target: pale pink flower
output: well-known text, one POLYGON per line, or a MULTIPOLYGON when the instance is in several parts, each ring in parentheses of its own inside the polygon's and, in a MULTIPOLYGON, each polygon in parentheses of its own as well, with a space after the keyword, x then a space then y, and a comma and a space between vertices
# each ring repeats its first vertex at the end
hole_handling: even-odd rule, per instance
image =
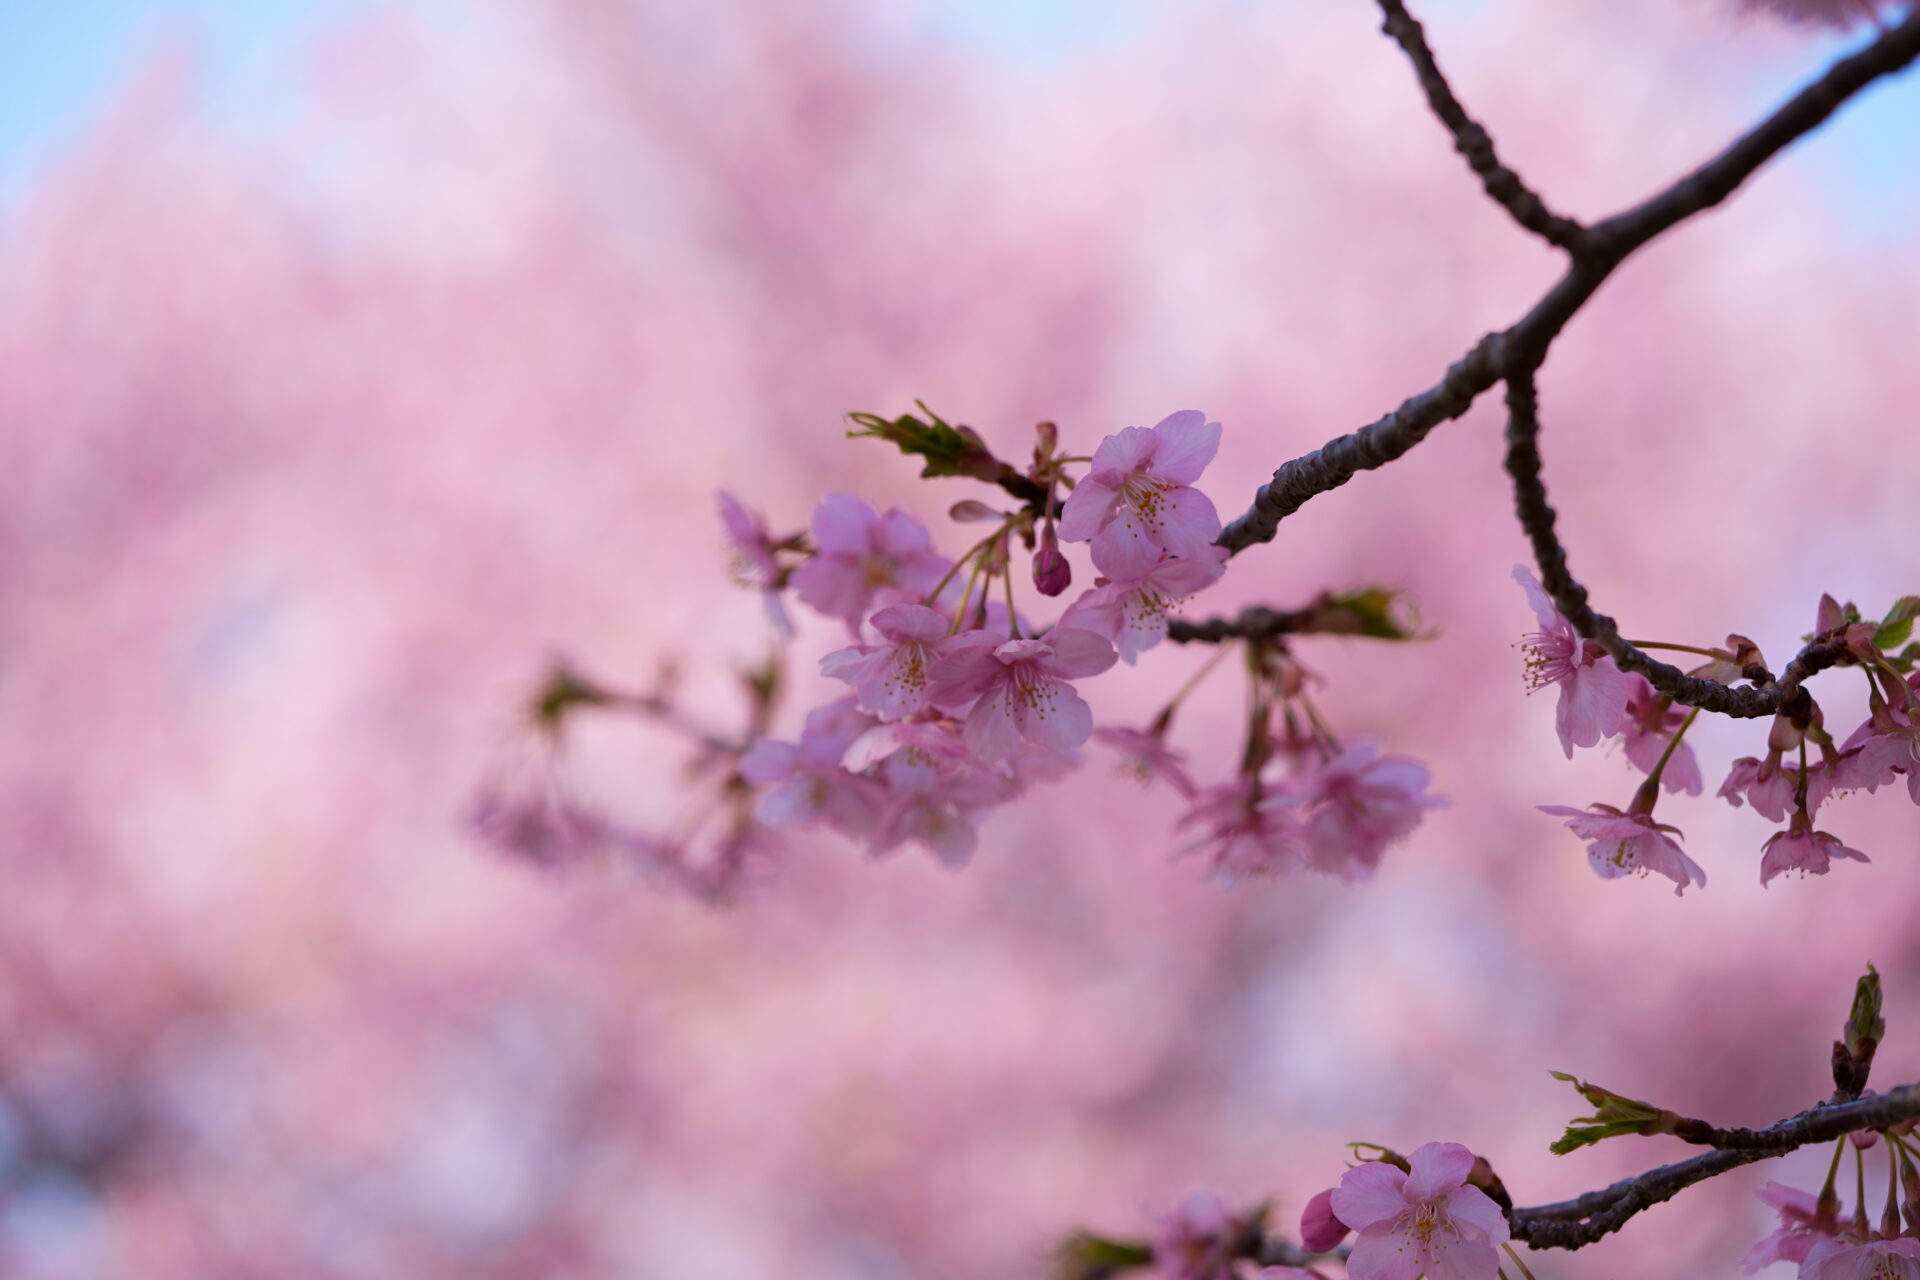
POLYGON ((1672 836, 1680 833, 1676 827, 1655 823, 1650 814, 1625 813, 1609 805, 1595 803, 1586 811, 1559 805, 1536 806, 1540 811, 1567 819, 1565 825, 1588 842, 1588 856, 1593 869, 1602 878, 1611 879, 1633 874, 1657 874, 1675 881, 1678 896, 1690 881, 1704 888, 1706 873, 1683 852, 1672 836))
POLYGON ((1850 1244, 1838 1239, 1828 1238, 1819 1240, 1812 1245, 1800 1267, 1799 1280, 1920 1280, 1920 1241, 1909 1237, 1879 1239, 1860 1244, 1850 1244))
MULTIPOLYGON (((1641 675, 1629 674, 1634 690, 1627 704, 1624 737, 1624 754, 1633 766, 1650 776, 1666 751, 1674 733, 1686 721, 1687 713, 1660 694, 1641 675)), ((1700 796, 1704 785, 1702 774, 1692 746, 1683 739, 1674 749, 1662 774, 1662 786, 1669 792, 1700 796)))
POLYGON ((1302 1212, 1300 1230, 1302 1248, 1311 1253, 1327 1253, 1336 1248, 1353 1229, 1341 1221, 1332 1208, 1333 1188, 1318 1193, 1308 1201, 1302 1212))
POLYGON ((909 841, 919 843, 949 868, 965 865, 977 843, 976 823, 981 812, 1014 797, 1018 788, 1010 776, 973 758, 952 721, 920 720, 886 725, 861 739, 849 752, 849 763, 857 767, 866 759, 878 760, 877 776, 886 788, 885 807, 869 849, 876 855, 884 854, 909 841))
POLYGON ((1220 534, 1222 524, 1211 500, 1191 486, 1218 451, 1222 427, 1195 409, 1173 413, 1151 428, 1129 427, 1105 438, 1094 454, 1090 471, 1071 492, 1062 510, 1058 536, 1067 542, 1091 541, 1092 558, 1100 572, 1116 579, 1142 576, 1166 553, 1189 559, 1200 557, 1220 534))
POLYGON ((542 781, 517 792, 501 786, 487 786, 475 800, 469 819, 475 833, 495 850, 543 870, 560 871, 603 856, 612 846, 616 834, 604 816, 566 795, 557 785, 542 781))
POLYGON ((778 829, 822 822, 849 838, 865 839, 874 834, 881 812, 885 789, 875 780, 844 769, 842 759, 860 724, 847 722, 843 700, 811 712, 798 744, 766 739, 754 743, 741 760, 739 770, 743 779, 765 788, 758 797, 755 816, 768 827, 778 829))
POLYGON ((927 708, 931 672, 937 660, 939 647, 950 637, 950 618, 934 609, 918 604, 901 604, 878 610, 870 620, 885 642, 875 645, 856 644, 830 653, 819 659, 822 674, 853 686, 861 709, 886 721, 895 721, 927 708))
POLYGON ((1184 756, 1167 745, 1164 734, 1122 727, 1102 727, 1096 729, 1093 736, 1122 755, 1124 771, 1146 785, 1157 779, 1165 780, 1184 797, 1192 800, 1196 789, 1186 769, 1184 756))
POLYGON ((1871 861, 1865 854, 1846 846, 1830 834, 1813 830, 1805 813, 1795 813, 1790 829, 1774 834, 1764 845, 1760 874, 1763 887, 1773 878, 1782 872, 1798 870, 1806 874, 1823 875, 1828 872, 1832 858, 1850 859, 1865 862, 1871 861))
POLYGON ((1410 1174, 1384 1162, 1367 1162, 1347 1171, 1331 1195, 1332 1211, 1358 1234, 1346 1266, 1349 1280, 1493 1280, 1499 1268, 1495 1245, 1509 1239, 1509 1226, 1499 1206, 1484 1192, 1466 1184, 1475 1160, 1468 1148, 1456 1143, 1427 1143, 1410 1154, 1410 1174))
POLYGON ((886 604, 917 600, 937 585, 950 563, 932 550, 928 531, 917 520, 896 508, 882 515, 862 499, 846 494, 830 494, 816 510, 810 523, 816 553, 792 572, 791 583, 802 601, 827 616, 841 619, 857 637, 864 616, 878 603, 886 604))
POLYGON ((1882 6, 1874 0, 1739 0, 1741 7, 1748 12, 1766 12, 1792 23, 1825 25, 1845 30, 1861 22, 1878 22, 1882 6))
POLYGON ((1803 1262, 1814 1244, 1830 1235, 1817 1227, 1817 1198, 1806 1191, 1770 1181, 1757 1190, 1757 1197, 1779 1213, 1780 1224, 1773 1233, 1755 1245, 1741 1262, 1743 1272, 1751 1275, 1777 1261, 1803 1262))
POLYGON ((1911 791, 1920 790, 1920 768, 1915 768, 1914 739, 1898 734, 1856 732, 1830 766, 1833 791, 1866 790, 1871 793, 1883 785, 1888 785, 1904 770, 1911 791))
POLYGON ((1154 1270, 1166 1280, 1233 1280, 1233 1247, 1241 1228, 1219 1196, 1209 1192, 1193 1192, 1184 1197, 1172 1211, 1162 1217, 1153 1244, 1154 1270))
POLYGON ((1063 753, 1084 744, 1092 732, 1092 712, 1067 681, 1103 673, 1118 660, 1109 642, 1086 630, 1057 627, 1041 639, 1003 640, 989 631, 967 632, 952 638, 941 650, 941 661, 934 670, 930 701, 943 708, 970 706, 965 718, 965 737, 969 750, 981 760, 1000 760, 1023 738, 1052 752, 1063 753))
POLYGON ((1225 571, 1227 553, 1224 548, 1208 546, 1194 559, 1164 557, 1136 576, 1100 578, 1064 612, 1060 625, 1086 629, 1102 636, 1115 645, 1122 660, 1132 665, 1140 652, 1159 644, 1168 634, 1169 613, 1190 596, 1218 581, 1225 571))
POLYGON ((729 492, 722 490, 717 495, 721 517, 734 553, 732 567, 736 581, 761 591, 766 618, 781 635, 791 638, 795 632, 782 598, 785 578, 775 553, 777 541, 772 538, 762 517, 747 508, 729 492))
MULTIPOLYGON (((1801 773, 1800 769, 1781 766, 1778 753, 1774 751, 1763 760, 1750 757, 1736 759, 1716 795, 1736 807, 1741 807, 1743 795, 1758 813, 1775 822, 1783 822, 1795 808, 1801 773)), ((1806 811, 1811 815, 1841 784, 1843 774, 1823 768, 1807 770, 1806 811)))
POLYGON ((1559 613, 1531 570, 1516 564, 1512 576, 1523 587, 1540 623, 1540 630, 1523 637, 1521 646, 1526 654, 1527 676, 1531 690, 1557 684, 1560 690, 1555 726, 1568 759, 1576 747, 1591 747, 1620 732, 1626 723, 1626 706, 1635 689, 1631 678, 1593 641, 1583 640, 1559 613))
POLYGON ((1361 741, 1292 780, 1284 790, 1262 803, 1272 806, 1299 806, 1303 816, 1309 866, 1316 871, 1337 875, 1351 883, 1371 879, 1387 846, 1411 833, 1428 810, 1446 807, 1446 800, 1424 794, 1432 776, 1424 765, 1408 756, 1379 756, 1377 743, 1361 741))
POLYGON ((1248 875, 1280 874, 1300 869, 1305 863, 1304 833, 1290 809, 1261 804, 1263 797, 1254 782, 1244 777, 1202 789, 1178 826, 1203 825, 1206 833, 1177 851, 1181 854, 1210 851, 1214 877, 1229 885, 1248 875))

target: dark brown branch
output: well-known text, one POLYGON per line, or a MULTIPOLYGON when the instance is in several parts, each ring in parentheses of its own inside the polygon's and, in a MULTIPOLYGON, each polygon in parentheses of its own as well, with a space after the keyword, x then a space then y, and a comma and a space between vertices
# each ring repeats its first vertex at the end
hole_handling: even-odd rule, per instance
POLYGON ((1617 1230, 1640 1211, 1673 1197, 1686 1187, 1741 1166, 1855 1132, 1880 1129, 1920 1116, 1920 1085, 1909 1084, 1880 1095, 1838 1105, 1815 1107, 1765 1129, 1724 1131, 1730 1135, 1740 1135, 1745 1144, 1738 1149, 1718 1150, 1654 1169, 1568 1201, 1513 1210, 1509 1215, 1514 1238, 1536 1248, 1577 1249, 1617 1230))
POLYGON ((1569 272, 1511 330, 1483 338, 1437 385, 1409 399, 1388 416, 1281 466, 1256 494, 1250 507, 1226 526, 1218 543, 1234 553, 1273 538, 1279 522, 1313 498, 1405 454, 1437 424, 1463 415, 1479 395, 1506 376, 1508 366, 1536 368, 1560 330, 1622 261, 1664 231, 1728 198, 1762 164, 1827 119, 1841 105, 1873 81, 1907 67, 1920 53, 1920 11, 1913 11, 1859 51, 1843 59, 1719 155, 1653 197, 1590 228, 1569 272))
POLYGON ((1844 646, 1817 642, 1807 646, 1790 663, 1781 678, 1750 687, 1733 687, 1695 676, 1653 658, 1621 637, 1615 619, 1591 609, 1587 589, 1571 575, 1565 550, 1554 531, 1557 516, 1548 499, 1540 474, 1538 405, 1532 368, 1513 368, 1506 374, 1508 415, 1506 466, 1514 485, 1516 515, 1531 544, 1545 590, 1578 633, 1599 643, 1623 669, 1643 675, 1654 687, 1678 702, 1735 717, 1748 718, 1775 714, 1799 696, 1801 682, 1819 670, 1851 659, 1844 646))
POLYGON ((1405 50, 1432 111, 1453 136, 1455 147, 1482 182, 1490 198, 1506 210, 1519 225, 1560 248, 1577 253, 1587 232, 1578 222, 1552 212, 1515 172, 1500 161, 1489 133, 1469 116, 1454 94, 1425 39, 1421 24, 1409 14, 1400 0, 1378 0, 1385 19, 1383 30, 1405 50))

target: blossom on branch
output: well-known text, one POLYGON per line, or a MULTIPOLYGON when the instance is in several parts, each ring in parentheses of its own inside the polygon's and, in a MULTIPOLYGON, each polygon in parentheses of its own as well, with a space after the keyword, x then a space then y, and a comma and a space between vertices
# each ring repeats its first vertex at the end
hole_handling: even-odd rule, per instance
POLYGON ((1705 872, 1684 853, 1672 836, 1679 834, 1678 828, 1654 822, 1650 813, 1624 812, 1609 805, 1596 803, 1585 811, 1561 805, 1535 806, 1542 812, 1567 818, 1566 826, 1588 842, 1589 863, 1601 878, 1610 879, 1635 874, 1658 874, 1676 882, 1676 896, 1683 893, 1689 882, 1705 887, 1705 872))
POLYGON ((793 571, 791 582, 799 599, 826 616, 841 619, 857 638, 863 620, 876 603, 885 604, 916 600, 935 586, 950 563, 932 550, 929 533, 920 522, 895 507, 882 516, 871 504, 848 494, 831 494, 817 508, 810 523, 816 554, 793 571))
POLYGON ((1824 875, 1829 871, 1832 859, 1838 858, 1869 862, 1867 855, 1842 844, 1838 838, 1827 833, 1813 830, 1807 812, 1803 810, 1795 813, 1790 829, 1774 834, 1764 845, 1760 873, 1762 886, 1783 872, 1797 870, 1805 874, 1824 875))
POLYGON ((1206 833, 1179 850, 1180 854, 1205 850, 1211 853, 1213 874, 1224 883, 1231 884, 1248 875, 1286 873, 1303 867, 1306 861, 1304 833, 1289 808, 1263 805, 1261 791, 1253 780, 1244 777, 1202 789, 1178 826, 1204 825, 1206 833))
POLYGON ((785 608, 781 593, 787 581, 775 551, 782 541, 772 537, 763 518, 751 511, 729 492, 722 490, 717 495, 722 520, 733 552, 732 567, 736 581, 761 591, 767 620, 781 636, 791 638, 795 630, 785 608))
POLYGON ((1920 1241, 1909 1237, 1878 1239, 1852 1245, 1836 1238, 1823 1239, 1813 1244, 1800 1268, 1800 1280, 1920 1280, 1920 1241))
POLYGON ((1058 627, 1040 639, 1003 640, 988 631, 962 632, 942 647, 942 661, 935 671, 929 700, 942 708, 970 707, 965 716, 965 738, 968 749, 982 761, 996 761, 1006 756, 1022 738, 1057 754, 1082 746, 1092 734, 1092 712, 1067 681, 1099 674, 1118 661, 1113 647, 1104 639, 1086 630, 1058 627))
POLYGON ((1580 637, 1566 618, 1559 613, 1532 571, 1516 564, 1512 577, 1525 589, 1541 629, 1522 638, 1530 690, 1557 684, 1560 691, 1555 723, 1565 754, 1571 759, 1575 747, 1591 747, 1619 733, 1626 726, 1626 705, 1637 689, 1633 681, 1597 643, 1580 637))
POLYGON ((1700 796, 1704 785, 1702 774, 1692 746, 1683 740, 1676 744, 1672 742, 1674 734, 1683 727, 1688 717, 1684 709, 1674 707, 1670 699, 1660 694, 1641 675, 1629 674, 1634 691, 1625 708, 1624 752, 1629 762, 1643 773, 1651 775, 1665 757, 1666 763, 1662 772, 1662 786, 1669 792, 1700 796), (1670 745, 1674 748, 1670 757, 1666 755, 1670 745))
POLYGON ((1348 1280, 1492 1280, 1500 1268, 1496 1245, 1509 1239, 1509 1226, 1499 1206, 1483 1191, 1466 1183, 1474 1167, 1474 1154, 1461 1144, 1434 1142, 1411 1152, 1409 1173, 1382 1161, 1368 1161, 1348 1170, 1329 1198, 1334 1215, 1358 1234, 1348 1264, 1348 1280))
POLYGON ((1138 578, 1152 568, 1163 552, 1186 559, 1203 558, 1223 527, 1212 501, 1191 486, 1217 453, 1222 427, 1195 409, 1171 413, 1152 428, 1128 427, 1105 438, 1093 456, 1091 469, 1068 497, 1061 515, 1058 537, 1067 542, 1091 541, 1092 558, 1100 572, 1114 579, 1138 578))
POLYGON ((927 708, 931 674, 941 646, 950 639, 950 618, 935 609, 923 605, 903 604, 880 609, 870 620, 884 641, 876 645, 858 644, 837 650, 819 659, 822 674, 854 686, 860 709, 887 721, 895 721, 927 708))
POLYGON ((1351 883, 1371 879, 1387 846, 1411 833, 1427 811, 1446 807, 1446 800, 1424 794, 1432 776, 1421 762, 1405 756, 1380 756, 1377 743, 1359 742, 1289 782, 1287 787, 1263 803, 1271 806, 1298 807, 1303 815, 1308 864, 1316 871, 1336 875, 1351 883))
POLYGON ((1209 545, 1194 560, 1165 556, 1137 575, 1100 578, 1063 613, 1061 626, 1082 628, 1102 636, 1115 646, 1121 659, 1132 666, 1140 652, 1155 646, 1167 637, 1169 613, 1189 597, 1218 581, 1225 572, 1226 550, 1209 545))
POLYGON ((1773 1233, 1762 1240, 1746 1255, 1741 1264, 1744 1273, 1751 1275, 1777 1261, 1804 1262, 1815 1243, 1831 1237, 1818 1226, 1816 1197, 1806 1191, 1770 1181, 1755 1192, 1759 1199, 1778 1212, 1781 1222, 1773 1233))

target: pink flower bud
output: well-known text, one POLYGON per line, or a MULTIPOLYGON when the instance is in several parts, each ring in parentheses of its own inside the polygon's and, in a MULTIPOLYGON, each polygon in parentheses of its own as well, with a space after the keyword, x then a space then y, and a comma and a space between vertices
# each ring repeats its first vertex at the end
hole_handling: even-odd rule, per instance
POLYGON ((950 519, 960 523, 979 523, 1003 519, 1005 514, 975 499, 966 499, 955 503, 949 510, 950 519))
POLYGON ((1032 564, 1034 585, 1042 594, 1051 597, 1061 595, 1071 583, 1071 566, 1060 549, 1053 522, 1049 521, 1044 527, 1032 564))

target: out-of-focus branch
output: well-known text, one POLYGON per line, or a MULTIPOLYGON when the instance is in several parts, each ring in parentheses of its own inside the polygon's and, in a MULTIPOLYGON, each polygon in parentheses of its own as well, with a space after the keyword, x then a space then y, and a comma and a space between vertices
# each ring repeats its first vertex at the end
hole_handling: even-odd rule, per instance
POLYGON ((1536 1248, 1577 1249, 1619 1229, 1638 1212, 1673 1197, 1687 1187, 1741 1166, 1852 1133, 1880 1129, 1920 1116, 1920 1084, 1908 1084, 1881 1095, 1810 1109, 1764 1129, 1720 1131, 1722 1136, 1741 1144, 1665 1165, 1564 1202, 1515 1209, 1508 1214, 1514 1238, 1536 1248))
POLYGON ((1519 225, 1560 248, 1578 253, 1586 229, 1574 220, 1552 212, 1515 172, 1500 161, 1487 130, 1471 118, 1454 94, 1425 39, 1423 28, 1399 0, 1378 0, 1385 19, 1383 30, 1405 50, 1432 110, 1453 136, 1456 148, 1482 182, 1490 198, 1503 207, 1519 225))
POLYGON ((1840 60, 1736 142, 1691 173, 1640 204, 1588 228, 1567 274, 1510 330, 1484 338, 1433 387, 1407 400, 1389 415, 1282 465, 1256 493, 1249 508, 1225 526, 1218 543, 1234 553, 1272 539, 1280 522, 1316 496, 1344 484, 1360 471, 1378 468, 1406 453, 1439 423, 1462 416, 1481 393, 1506 377, 1509 367, 1537 368, 1554 338, 1618 265, 1658 235, 1725 200, 1762 164, 1826 120, 1842 104, 1877 79, 1905 68, 1920 56, 1920 9, 1882 31, 1868 46, 1840 60))
POLYGON ((1517 517, 1532 546, 1545 590, 1576 631, 1600 644, 1623 669, 1643 675, 1653 686, 1676 701, 1734 717, 1749 718, 1775 714, 1799 697, 1801 682, 1818 671, 1850 658, 1844 645, 1815 642, 1802 649, 1779 678, 1741 689, 1688 674, 1647 654, 1620 636, 1615 619, 1591 609, 1587 589, 1571 575, 1565 549, 1553 529, 1557 518, 1540 477, 1539 426, 1534 370, 1527 367, 1508 370, 1506 399, 1508 408, 1506 467, 1513 481, 1517 517))

